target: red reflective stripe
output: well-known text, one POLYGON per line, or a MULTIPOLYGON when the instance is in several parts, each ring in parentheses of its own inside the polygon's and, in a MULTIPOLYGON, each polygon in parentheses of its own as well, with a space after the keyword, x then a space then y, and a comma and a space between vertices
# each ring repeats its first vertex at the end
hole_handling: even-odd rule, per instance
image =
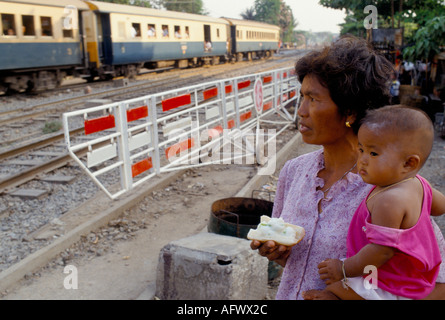
POLYGON ((110 115, 106 116, 90 120, 85 120, 84 125, 85 123, 85 135, 86 135, 101 131, 115 127, 115 119, 113 115, 110 115))
POLYGON ((268 83, 272 81, 272 76, 268 76, 263 78, 263 82, 264 84, 268 83))
POLYGON ((267 111, 267 110, 271 109, 273 104, 271 100, 270 102, 264 104, 263 109, 263 111, 267 111))
POLYGON ((218 90, 217 88, 213 88, 208 90, 207 90, 203 92, 204 100, 206 100, 214 97, 218 95, 218 90))
POLYGON ((165 152, 167 159, 168 159, 173 156, 178 155, 179 153, 192 148, 193 146, 194 148, 194 140, 195 139, 191 138, 190 139, 183 141, 173 145, 165 150, 165 152))
POLYGON ((229 85, 225 86, 225 93, 228 94, 232 92, 233 91, 233 87, 232 85, 229 85))
POLYGON ((133 165, 132 166, 132 176, 133 178, 150 169, 153 167, 152 160, 152 158, 147 158, 149 159, 145 159, 133 165))
POLYGON ((292 98, 296 95, 296 91, 294 91, 296 90, 292 91, 289 93, 289 97, 292 98))
POLYGON ((228 129, 230 129, 234 127, 235 125, 235 120, 229 120, 228 123, 228 129))
POLYGON ((191 103, 191 95, 189 94, 185 94, 187 95, 184 95, 172 98, 165 100, 162 101, 163 112, 176 108, 181 106, 186 105, 191 103))
POLYGON ((253 112, 249 111, 241 115, 240 116, 240 121, 243 122, 250 118, 251 118, 252 114, 252 113, 253 112))
POLYGON ((240 83, 238 83, 238 89, 240 90, 246 88, 250 86, 251 82, 252 81, 248 80, 240 83))
POLYGON ((144 118, 148 116, 148 108, 147 106, 143 106, 141 107, 136 108, 128 110, 127 111, 127 122, 131 122, 139 119, 144 118))

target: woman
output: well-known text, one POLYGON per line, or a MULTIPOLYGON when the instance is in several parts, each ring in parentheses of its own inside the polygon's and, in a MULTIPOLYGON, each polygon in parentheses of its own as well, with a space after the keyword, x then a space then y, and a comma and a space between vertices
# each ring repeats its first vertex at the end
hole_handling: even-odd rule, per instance
MULTIPOLYGON (((253 240, 251 246, 254 250, 258 249, 260 254, 282 265, 284 269, 276 299, 305 299, 321 298, 303 292, 313 289, 322 289, 326 286, 319 277, 317 265, 326 258, 343 258, 346 253, 346 236, 350 221, 360 203, 370 190, 371 186, 364 183, 356 171, 357 151, 357 134, 360 122, 367 110, 381 107, 389 103, 390 96, 388 82, 393 71, 392 65, 383 57, 374 52, 365 40, 345 36, 323 50, 310 53, 297 62, 296 72, 302 85, 301 90, 302 101, 298 111, 299 121, 299 129, 305 143, 323 146, 320 150, 307 154, 287 162, 280 173, 273 212, 273 217, 282 217, 286 222, 299 225, 306 229, 306 237, 293 248, 277 245, 272 240, 263 244, 253 240)), ((439 228, 435 224, 435 230, 443 257, 445 242, 439 228)), ((432 296, 437 299, 445 290, 445 286, 437 284, 432 296)), ((438 282, 445 282, 445 268, 441 268, 438 282)))

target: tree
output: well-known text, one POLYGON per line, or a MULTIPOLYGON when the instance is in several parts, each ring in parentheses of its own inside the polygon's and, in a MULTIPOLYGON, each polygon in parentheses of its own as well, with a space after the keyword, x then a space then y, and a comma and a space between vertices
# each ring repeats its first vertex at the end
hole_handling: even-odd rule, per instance
POLYGON ((375 5, 378 10, 379 26, 386 27, 402 27, 407 23, 417 24, 420 28, 436 16, 441 16, 445 15, 445 6, 443 0, 425 0, 421 1, 415 0, 320 0, 320 4, 327 7, 346 11, 347 17, 345 24, 342 25, 342 34, 348 32, 355 31, 358 35, 362 30, 363 20, 366 15, 362 12, 367 5, 375 5), (357 26, 353 27, 355 23, 357 26))
POLYGON ((290 7, 283 2, 281 2, 280 14, 279 19, 279 26, 281 27, 282 33, 282 38, 283 42, 295 42, 296 40, 294 37, 294 29, 297 27, 298 23, 295 19, 293 15, 293 13, 290 7))
POLYGON ((246 20, 256 20, 255 12, 255 8, 253 7, 251 8, 246 8, 245 11, 240 14, 243 19, 246 20))
POLYGON ((192 13, 205 15, 208 14, 204 8, 202 0, 98 0, 100 1, 121 4, 132 5, 144 7, 160 9, 164 9, 172 11, 192 13))
POLYGON ((255 20, 260 21, 278 26, 280 18, 282 5, 282 0, 255 0, 254 8, 255 12, 255 20))
POLYGON ((286 42, 295 42, 296 40, 294 33, 294 29, 297 27, 298 23, 294 17, 291 8, 282 0, 255 0, 254 6, 245 10, 241 15, 245 20, 253 20, 271 24, 279 26, 281 29, 281 39, 286 42))
POLYGON ((129 5, 133 5, 138 6, 151 8, 152 6, 150 2, 151 1, 145 0, 97 0, 99 1, 112 3, 129 5))
POLYGON ((414 45, 406 48, 404 51, 404 55, 406 59, 410 61, 421 60, 428 61, 432 61, 436 54, 440 53, 440 47, 445 46, 445 15, 440 17, 436 17, 426 23, 426 25, 418 30, 414 36, 414 45))
POLYGON ((209 13, 204 9, 203 0, 156 0, 153 1, 158 8, 162 7, 166 9, 171 11, 184 12, 205 15, 209 13))

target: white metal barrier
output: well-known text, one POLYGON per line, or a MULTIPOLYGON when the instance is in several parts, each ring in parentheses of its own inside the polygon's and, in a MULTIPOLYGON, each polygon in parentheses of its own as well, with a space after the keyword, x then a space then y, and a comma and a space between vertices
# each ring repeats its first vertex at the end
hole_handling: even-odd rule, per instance
POLYGON ((65 113, 63 119, 66 145, 71 156, 110 198, 114 199, 160 173, 186 168, 217 163, 241 163, 243 159, 252 163, 255 155, 259 163, 263 164, 260 155, 262 145, 268 144, 279 134, 296 121, 296 109, 291 113, 283 106, 298 102, 300 85, 297 81, 293 69, 280 69, 272 71, 210 82, 83 110, 65 113), (266 142, 262 127, 266 124, 281 126, 279 131, 269 129, 266 142), (70 130, 84 126, 84 134, 71 136, 70 130), (235 151, 231 150, 233 144, 235 151))

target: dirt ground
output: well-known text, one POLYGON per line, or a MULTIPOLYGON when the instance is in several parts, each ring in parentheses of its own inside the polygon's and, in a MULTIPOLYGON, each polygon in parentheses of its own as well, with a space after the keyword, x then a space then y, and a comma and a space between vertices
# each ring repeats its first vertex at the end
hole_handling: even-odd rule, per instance
MULTIPOLYGON (((111 222, 105 227, 87 235, 76 245, 66 250, 46 267, 34 274, 27 275, 21 283, 4 294, 2 298, 7 300, 24 299, 74 300, 81 299, 129 300, 144 297, 147 288, 154 288, 159 253, 163 246, 174 240, 180 239, 206 230, 212 203, 217 200, 233 196, 257 173, 253 166, 215 165, 197 169, 189 170, 166 188, 152 193, 135 209, 127 211, 124 216, 111 222), (77 289, 65 289, 64 282, 72 272, 66 266, 75 266, 78 278, 77 289)), ((429 161, 422 171, 422 175, 430 181, 434 187, 445 193, 445 140, 436 138, 433 152, 429 161)), ((292 151, 291 157, 314 150, 313 146, 304 145, 296 150, 292 151)), ((267 299, 273 299, 278 281, 275 281, 270 288, 267 299)), ((445 216, 437 220, 444 233, 445 230, 445 216)), ((279 173, 279 169, 270 178, 272 186, 279 173)))
POLYGON ((124 217, 111 222, 108 226, 90 234, 73 247, 67 250, 48 266, 37 274, 22 282, 21 286, 7 295, 5 299, 136 299, 146 288, 151 283, 155 282, 158 257, 161 248, 170 242, 200 232, 206 228, 212 203, 221 198, 233 196, 234 190, 240 190, 254 174, 254 167, 237 168, 230 166, 214 166, 195 170, 189 170, 179 179, 163 190, 153 192, 140 206, 141 210, 128 210, 124 217), (78 290, 68 290, 64 288, 64 280, 67 275, 63 272, 66 265, 76 266, 78 277, 78 290), (237 172, 238 179, 233 179, 233 170, 237 172), (118 234, 120 239, 112 234, 118 234))

